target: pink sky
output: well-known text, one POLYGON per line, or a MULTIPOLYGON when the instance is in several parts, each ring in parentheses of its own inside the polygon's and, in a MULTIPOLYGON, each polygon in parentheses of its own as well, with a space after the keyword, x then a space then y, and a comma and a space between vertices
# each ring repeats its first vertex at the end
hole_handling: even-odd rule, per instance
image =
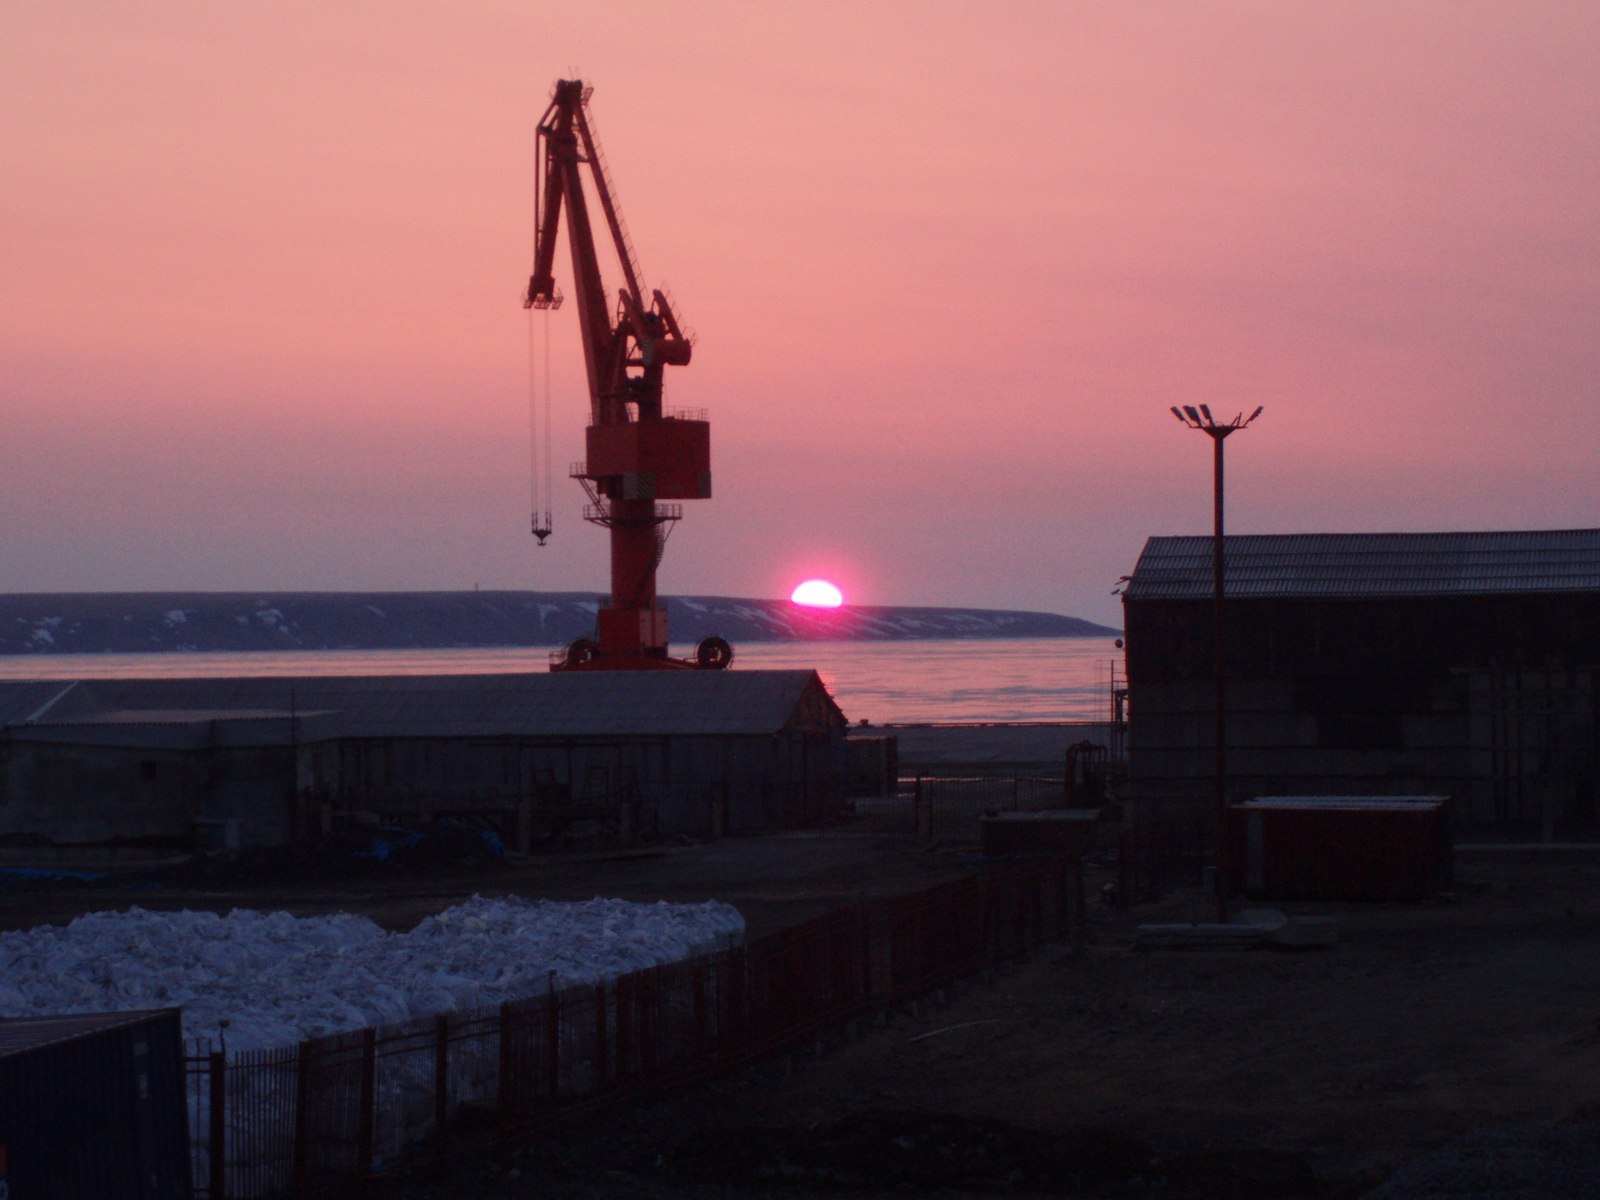
MULTIPOLYGON (((1210 531, 1210 444, 1171 419, 1171 403, 1267 413, 1229 445, 1229 529, 1240 532, 1549 528, 1600 524, 1600 262, 1599 5, 1575 3, 806 3, 103 3, 10 6, 0 47, 0 354, 5 437, 0 440, 0 587, 6 590, 606 588, 605 534, 580 521, 581 489, 556 482, 556 533, 542 550, 529 538, 528 315, 519 305, 532 254, 533 129, 555 78, 582 76, 647 280, 668 283, 699 341, 692 365, 668 374, 668 403, 711 412, 715 499, 687 505, 659 575, 662 592, 778 596, 809 575, 836 579, 853 602, 1029 608, 1118 622, 1114 585, 1150 535, 1210 531)), ((571 307, 551 317, 557 465, 580 458, 587 405, 571 307)))

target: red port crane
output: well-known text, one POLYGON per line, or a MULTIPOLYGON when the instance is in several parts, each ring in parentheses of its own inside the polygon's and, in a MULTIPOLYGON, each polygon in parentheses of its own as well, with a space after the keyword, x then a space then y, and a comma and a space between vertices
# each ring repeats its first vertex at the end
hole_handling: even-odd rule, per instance
POLYGON ((553 275, 557 234, 565 209, 573 282, 590 394, 585 461, 571 469, 590 495, 584 518, 610 531, 611 602, 598 613, 596 637, 575 640, 551 669, 723 668, 731 662, 732 648, 720 638, 705 638, 693 659, 669 658, 666 611, 656 596, 656 573, 669 531, 683 511, 677 500, 711 497, 709 424, 703 412, 665 409, 662 398, 664 369, 689 363, 693 347, 663 291, 651 290, 647 300, 587 113, 591 89, 580 80, 560 80, 538 126, 539 162, 536 183, 534 264, 523 307, 541 309, 558 307, 563 299, 553 275), (583 178, 585 166, 625 279, 613 313, 603 286, 583 178))

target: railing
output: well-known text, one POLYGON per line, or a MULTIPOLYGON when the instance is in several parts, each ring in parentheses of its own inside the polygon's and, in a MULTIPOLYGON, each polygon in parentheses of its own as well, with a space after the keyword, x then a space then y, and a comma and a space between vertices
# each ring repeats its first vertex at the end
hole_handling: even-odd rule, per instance
POLYGON ((856 798, 853 803, 857 818, 884 832, 901 833, 929 842, 979 844, 983 816, 993 813, 1060 809, 1065 805, 1068 784, 1061 776, 1028 776, 972 773, 950 774, 920 773, 900 776, 894 796, 856 798))
POLYGON ((196 1200, 345 1194, 374 1175, 544 1127, 558 1119, 618 1106, 640 1095, 725 1074, 849 1019, 1016 955, 1043 941, 1082 934, 1085 913, 1081 865, 1066 859, 1042 858, 1008 862, 912 895, 845 908, 716 953, 588 985, 557 990, 485 1011, 444 1015, 390 1027, 337 1034, 269 1052, 191 1053, 186 1067, 196 1200))

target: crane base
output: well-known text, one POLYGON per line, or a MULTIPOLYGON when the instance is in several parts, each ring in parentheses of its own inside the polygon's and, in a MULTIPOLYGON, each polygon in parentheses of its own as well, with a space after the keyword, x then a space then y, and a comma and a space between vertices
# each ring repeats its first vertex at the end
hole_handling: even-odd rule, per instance
POLYGON ((734 648, 719 636, 710 636, 700 641, 693 659, 680 658, 637 652, 606 652, 601 643, 588 638, 580 638, 550 656, 550 671, 686 670, 724 670, 732 664, 734 648))
POLYGON ((569 651, 562 651, 552 656, 550 671, 598 671, 702 669, 699 663, 693 660, 659 657, 644 655, 600 655, 575 661, 569 657, 569 651))

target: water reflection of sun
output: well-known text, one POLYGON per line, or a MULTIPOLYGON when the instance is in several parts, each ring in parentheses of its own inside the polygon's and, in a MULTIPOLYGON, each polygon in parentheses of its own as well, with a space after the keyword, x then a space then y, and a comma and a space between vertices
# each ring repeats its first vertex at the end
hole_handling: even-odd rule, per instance
POLYGON ((794 589, 790 598, 793 603, 809 607, 836 608, 843 604, 843 596, 839 588, 831 583, 818 579, 811 579, 803 582, 794 589))

